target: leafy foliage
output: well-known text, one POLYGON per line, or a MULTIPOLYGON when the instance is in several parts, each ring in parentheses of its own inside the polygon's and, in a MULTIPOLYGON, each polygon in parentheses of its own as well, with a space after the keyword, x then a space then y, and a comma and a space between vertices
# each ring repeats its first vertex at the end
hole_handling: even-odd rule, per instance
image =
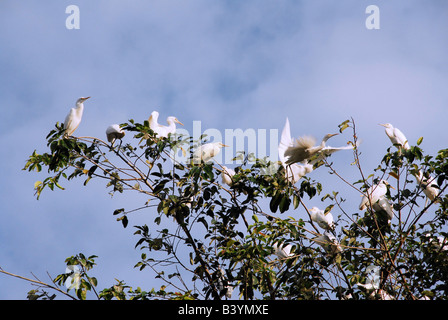
MULTIPOLYGON (((82 254, 67 259, 65 263, 81 265, 81 283, 75 294, 78 299, 85 299, 90 290, 100 299, 222 299, 237 291, 242 299, 371 299, 379 298, 408 299, 448 299, 448 234, 446 230, 448 199, 446 195, 448 164, 448 149, 440 150, 436 156, 426 155, 421 148, 422 137, 408 151, 391 145, 377 168, 368 176, 362 171, 360 150, 354 120, 346 120, 339 125, 340 133, 348 129, 353 130, 353 161, 350 166, 360 175, 357 181, 349 182, 327 160, 315 165, 315 170, 326 170, 351 187, 350 201, 342 198, 337 190, 323 194, 325 185, 306 176, 294 185, 285 178, 285 168, 280 165, 279 170, 272 171, 273 164, 266 159, 257 159, 252 155, 240 154, 241 163, 236 166, 231 186, 223 184, 220 179, 223 168, 217 163, 182 163, 176 160, 178 152, 187 153, 202 142, 178 135, 158 139, 145 120, 142 124, 130 120, 120 126, 126 131, 133 133, 134 144, 122 142, 113 146, 97 138, 64 137, 62 126, 58 124, 47 136, 49 151, 43 155, 33 151, 23 170, 40 172, 45 166, 50 176, 35 184, 37 199, 46 187, 63 189, 62 180, 84 179, 84 186, 92 179, 104 180, 111 193, 135 192, 142 195, 141 205, 133 209, 117 208, 113 213, 126 229, 135 211, 148 211, 148 224, 135 227, 136 247, 142 251, 141 258, 134 266, 142 271, 148 269, 164 284, 158 289, 133 289, 119 279, 115 285, 96 292, 97 280, 86 273, 94 266, 95 256, 86 257, 82 254), (359 211, 355 195, 366 195, 369 187, 386 178, 395 180, 385 196, 395 210, 391 222, 383 210, 375 210, 372 202, 366 211, 359 211), (325 232, 311 221, 307 203, 318 195, 326 212, 338 213, 335 230, 325 232), (415 181, 420 172, 431 178, 439 193, 435 199, 428 200, 424 193, 425 186, 415 181), (380 282, 368 290, 368 269, 372 264, 380 269, 380 282), (286 258, 279 256, 275 248, 289 245, 291 252, 286 258), (287 211, 294 216, 285 217, 287 211)), ((33 290, 27 295, 31 299, 55 298, 44 292, 33 290)), ((67 273, 56 277, 54 282, 61 287, 67 279, 67 273)))

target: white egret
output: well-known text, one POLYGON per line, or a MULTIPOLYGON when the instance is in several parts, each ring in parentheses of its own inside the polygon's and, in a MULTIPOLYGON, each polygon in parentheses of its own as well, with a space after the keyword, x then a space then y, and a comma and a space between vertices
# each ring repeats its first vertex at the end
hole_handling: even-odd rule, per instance
POLYGON ((388 222, 389 222, 393 219, 394 215, 393 207, 385 196, 383 196, 379 198, 378 201, 372 204, 372 209, 376 212, 378 213, 382 211, 386 212, 388 218, 388 222))
POLYGON ((388 123, 384 124, 378 124, 386 128, 385 131, 386 134, 389 138, 393 145, 398 145, 404 148, 405 149, 410 149, 410 147, 407 139, 403 133, 398 128, 394 128, 392 124, 388 123))
POLYGON ((383 300, 394 300, 394 297, 386 292, 385 290, 381 289, 377 289, 376 286, 375 286, 370 283, 365 284, 357 283, 358 288, 359 287, 363 287, 363 288, 368 291, 373 290, 370 294, 368 298, 370 300, 376 300, 374 299, 383 300))
POLYGON ((106 134, 108 142, 109 142, 113 145, 116 139, 121 139, 125 136, 125 132, 122 130, 118 124, 113 124, 109 126, 108 126, 106 130, 106 134))
POLYGON ((328 232, 324 232, 324 234, 314 238, 312 239, 321 246, 323 247, 323 248, 327 253, 332 255, 338 253, 342 252, 342 248, 337 240, 335 236, 328 232))
POLYGON ((383 210, 387 215, 389 223, 392 220, 394 216, 393 208, 389 201, 385 196, 387 192, 387 186, 388 186, 394 189, 386 180, 382 180, 376 185, 374 185, 369 188, 366 193, 362 198, 359 208, 361 210, 365 210, 372 205, 372 209, 379 214, 383 210), (370 203, 368 202, 370 197, 370 203))
POLYGON ((443 237, 444 236, 438 236, 437 238, 437 242, 438 243, 434 244, 437 250, 444 251, 448 251, 448 239, 443 237))
POLYGON ((379 289, 381 280, 381 271, 379 267, 374 265, 369 265, 366 270, 367 274, 366 279, 366 284, 359 283, 355 284, 359 287, 363 288, 367 291, 370 292, 369 299, 390 300, 395 299, 385 291, 381 289, 379 289))
POLYGON ((288 165, 286 164, 287 158, 285 157, 285 153, 288 148, 294 146, 293 141, 291 137, 289 120, 290 119, 286 118, 286 122, 282 132, 281 139, 278 147, 278 151, 279 159, 285 169, 285 175, 287 180, 293 183, 295 183, 301 179, 305 175, 313 171, 313 165, 309 164, 306 160, 302 164, 294 163, 288 165))
POLYGON ((201 160, 205 162, 206 163, 208 162, 215 156, 219 153, 222 147, 227 147, 229 146, 223 144, 220 142, 213 142, 211 143, 207 143, 200 146, 194 151, 193 156, 193 163, 197 164, 201 162, 201 160))
POLYGON ((307 160, 311 158, 323 149, 326 145, 326 141, 337 134, 328 134, 324 136, 320 145, 315 146, 316 140, 313 136, 303 136, 298 139, 295 139, 292 146, 289 146, 286 150, 284 154, 285 156, 289 157, 285 163, 290 164, 300 162, 307 160))
POLYGON ((84 107, 84 101, 90 98, 91 97, 80 97, 76 102, 76 107, 71 109, 67 116, 66 117, 64 122, 65 134, 67 136, 71 136, 78 127, 81 121, 83 113, 84 107))
POLYGON ((288 147, 285 152, 284 155, 288 157, 286 164, 289 164, 306 161, 313 165, 319 161, 327 157, 333 153, 341 150, 345 150, 354 149, 352 144, 346 146, 340 147, 332 147, 326 145, 327 140, 334 136, 339 134, 328 134, 324 136, 320 145, 315 146, 316 140, 313 136, 303 136, 293 142, 293 145, 288 147))
POLYGON ((427 238, 429 243, 431 243, 431 249, 435 250, 436 251, 448 251, 448 238, 446 238, 442 236, 437 236, 435 239, 430 233, 426 233, 424 236, 427 238))
POLYGON ((277 242, 273 244, 274 254, 280 259, 286 259, 293 256, 295 254, 291 253, 292 246, 290 244, 278 246, 280 245, 277 242))
POLYGON ((369 197, 372 204, 372 205, 378 201, 378 200, 386 195, 387 191, 387 187, 389 184, 386 180, 382 180, 376 185, 371 186, 367 191, 365 196, 364 194, 358 209, 362 210, 366 210, 369 205, 369 197))
POLYGON ((229 285, 225 285, 225 273, 223 269, 221 268, 216 272, 220 275, 219 276, 217 284, 217 289, 221 295, 224 289, 225 291, 225 296, 230 299, 232 295, 233 291, 233 286, 229 285))
POLYGON ((159 114, 157 111, 153 111, 150 116, 148 120, 150 128, 156 133, 158 137, 168 137, 168 133, 174 134, 176 130, 176 123, 183 125, 177 118, 173 116, 169 116, 167 119, 168 126, 166 126, 162 125, 157 122, 158 120, 159 114))
POLYGON ((386 292, 385 290, 381 289, 377 290, 376 290, 370 294, 369 299, 376 299, 378 298, 380 300, 394 300, 394 297, 386 292))
POLYGON ((373 265, 369 265, 366 270, 367 275, 366 278, 366 282, 365 284, 357 283, 357 286, 362 287, 367 290, 370 290, 379 289, 379 287, 381 279, 380 272, 380 268, 377 266, 373 265))
POLYGON ((310 213, 311 219, 311 220, 317 223, 322 229, 329 230, 333 230, 335 226, 332 213, 330 212, 325 213, 324 210, 322 210, 316 207, 314 207, 310 209, 311 215, 310 213))
POLYGON ((417 181, 419 185, 423 190, 424 193, 430 201, 434 201, 434 200, 439 194, 440 190, 436 181, 435 182, 435 178, 430 176, 429 178, 424 177, 423 171, 419 171, 418 175, 415 176, 417 181))
POLYGON ((233 182, 232 178, 235 174, 235 171, 232 169, 225 166, 222 166, 223 170, 221 175, 222 177, 222 183, 224 183, 228 185, 229 186, 231 186, 233 182))

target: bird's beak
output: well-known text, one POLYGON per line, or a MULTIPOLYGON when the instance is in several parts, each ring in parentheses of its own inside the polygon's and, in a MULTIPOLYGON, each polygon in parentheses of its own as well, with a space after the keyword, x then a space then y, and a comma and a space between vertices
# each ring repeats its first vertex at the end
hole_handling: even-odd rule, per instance
POLYGON ((225 145, 221 143, 221 146, 224 147, 230 147, 227 145, 225 145))
POLYGON ((386 125, 384 124, 378 124, 381 126, 386 127, 386 125))
POLYGON ((338 135, 338 133, 336 133, 334 134, 329 135, 332 137, 338 135))
POLYGON ((174 121, 179 124, 182 125, 184 124, 182 123, 176 119, 174 121))
POLYGON ((90 95, 89 97, 85 97, 84 100, 86 100, 90 98, 90 95))

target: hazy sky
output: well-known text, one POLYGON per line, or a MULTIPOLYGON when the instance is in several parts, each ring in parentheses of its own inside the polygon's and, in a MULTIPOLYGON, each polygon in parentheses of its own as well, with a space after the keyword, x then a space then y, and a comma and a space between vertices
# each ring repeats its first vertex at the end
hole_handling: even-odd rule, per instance
MULTIPOLYGON (((379 123, 390 122, 403 131, 412 145, 423 135, 422 149, 431 154, 447 146, 448 66, 448 2, 441 0, 362 1, 234 0, 159 0, 20 1, 2 0, 0 4, 0 78, 1 116, 0 137, 2 159, 1 182, 0 264, 5 270, 27 276, 32 272, 47 282, 47 270, 53 277, 65 271, 64 259, 79 252, 99 255, 94 274, 98 279, 100 288, 111 286, 116 278, 148 289, 153 286, 151 273, 133 269, 141 254, 134 247, 133 225, 146 222, 144 214, 136 215, 126 230, 111 216, 115 208, 139 206, 141 200, 129 194, 110 197, 102 182, 91 181, 86 189, 79 180, 65 183, 66 191, 44 192, 39 201, 34 198, 33 184, 45 175, 21 171, 32 150, 46 152, 45 137, 57 121, 61 122, 78 97, 93 96, 85 104, 84 117, 76 135, 104 137, 105 128, 112 123, 122 123, 132 118, 141 122, 154 110, 159 110, 162 120, 173 114, 191 131, 193 121, 200 120, 203 129, 282 129, 287 116, 290 120, 292 135, 313 134, 319 139, 327 133, 337 131, 337 125, 350 117, 354 117, 362 143, 362 160, 367 172, 376 167, 390 143, 379 123), (368 30, 365 25, 366 7, 374 3, 380 10, 380 30, 368 30), (80 29, 66 29, 66 7, 73 4, 80 8, 80 29)), ((31 286, 26 282, 0 275, 0 299, 24 299, 31 286)), ((350 175, 350 153, 335 155, 333 160, 342 172, 350 175)), ((344 145, 351 135, 348 131, 332 139, 332 145, 344 145)), ((312 177, 327 174, 323 168, 312 177)))

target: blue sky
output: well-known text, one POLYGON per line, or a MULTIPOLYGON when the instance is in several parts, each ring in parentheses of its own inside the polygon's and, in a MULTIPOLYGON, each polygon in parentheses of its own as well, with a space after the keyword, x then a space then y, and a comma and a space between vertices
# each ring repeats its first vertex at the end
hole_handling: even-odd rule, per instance
MULTIPOLYGON (((116 278, 149 288, 153 285, 150 272, 144 274, 132 268, 141 253, 133 249, 136 241, 132 228, 123 229, 111 214, 115 208, 139 206, 141 200, 131 195, 116 195, 111 199, 102 183, 91 181, 86 189, 80 181, 65 183, 66 191, 45 192, 39 201, 34 198, 33 183, 44 176, 20 170, 33 150, 46 151, 45 137, 57 121, 61 122, 79 96, 93 96, 86 103, 85 114, 76 134, 103 137, 107 125, 134 119, 142 122, 154 110, 161 112, 161 120, 173 114, 191 131, 193 121, 201 120, 203 129, 282 129, 287 115, 290 119, 292 135, 313 134, 319 139, 327 133, 336 131, 338 124, 350 117, 354 118, 362 141, 363 162, 366 172, 376 167, 390 143, 379 123, 390 122, 403 131, 412 145, 423 135, 422 149, 433 155, 447 144, 446 124, 448 100, 446 59, 448 52, 448 3, 444 1, 358 1, 287 1, 250 0, 126 1, 107 0, 71 1, 22 1, 2 0, 0 4, 0 84, 1 110, 0 142, 2 146, 0 249, 0 266, 9 271, 27 276, 32 272, 45 281, 47 271, 54 276, 65 271, 64 258, 79 252, 99 255, 96 275, 102 287, 111 286, 116 278), (380 10, 380 30, 369 30, 365 28, 366 6, 376 4, 380 10), (80 30, 67 30, 65 8, 73 3, 80 8, 80 30)), ((31 286, 26 282, 0 275, 0 299, 24 299, 31 286)), ((350 155, 346 153, 333 157, 340 165, 339 170, 351 178, 350 155)), ((343 145, 350 137, 348 131, 332 139, 332 145, 343 145)), ((145 223, 142 214, 129 224, 145 223)), ((326 177, 324 170, 314 173, 313 178, 326 177)), ((336 181, 326 175, 330 187, 336 181)))

